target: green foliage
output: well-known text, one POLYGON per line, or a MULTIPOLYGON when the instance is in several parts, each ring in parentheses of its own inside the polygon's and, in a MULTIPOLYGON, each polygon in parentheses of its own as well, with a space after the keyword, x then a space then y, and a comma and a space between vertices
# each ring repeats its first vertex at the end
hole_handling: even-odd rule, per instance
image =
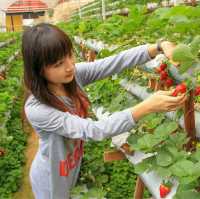
MULTIPOLYGON (((128 142, 134 150, 139 151, 143 151, 147 152, 152 151, 152 149, 158 145, 168 137, 171 133, 171 132, 175 131, 178 127, 176 123, 177 122, 166 122, 160 125, 156 128, 155 128, 154 132, 150 134, 148 133, 143 132, 144 134, 144 136, 140 137, 137 138, 134 134, 132 136, 134 137, 129 137, 128 142), (132 141, 133 139, 134 141, 132 141), (137 140, 137 143, 136 141, 137 140)), ((154 120, 155 122, 155 119, 154 120)))
MULTIPOLYGON (((133 194, 133 188, 135 185, 136 179, 136 175, 135 175, 133 166, 127 161, 129 160, 123 161, 118 161, 110 163, 103 163, 103 154, 105 150, 110 150, 110 140, 104 140, 106 141, 97 142, 91 141, 85 144, 85 154, 83 160, 79 181, 78 185, 86 185, 89 190, 92 190, 97 188, 101 190, 101 192, 105 193, 105 198, 116 199, 123 197, 124 198, 131 198, 133 194)), ((145 192, 145 198, 149 197, 149 193, 145 192)))
POLYGON ((200 36, 198 36, 200 35, 196 36, 193 40, 190 45, 192 54, 197 56, 199 54, 200 46, 200 36))
MULTIPOLYGON (((171 8, 160 8, 152 13, 144 13, 146 9, 142 6, 129 6, 130 12, 129 17, 115 16, 115 15, 103 21, 94 19, 76 22, 76 28, 68 32, 73 35, 81 34, 86 38, 92 38, 103 41, 108 44, 116 44, 120 47, 114 52, 118 52, 144 43, 154 43, 158 38, 162 38, 179 43, 174 53, 174 60, 180 62, 180 72, 185 73, 191 68, 195 68, 194 76, 199 73, 199 57, 200 41, 199 37, 200 33, 200 7, 183 6, 178 6, 171 8)), ((155 114, 149 115, 139 122, 136 128, 128 139, 129 143, 134 150, 139 150, 145 153, 152 153, 152 156, 144 160, 135 167, 134 172, 139 173, 155 170, 161 177, 169 179, 169 177, 176 178, 180 182, 176 196, 174 198, 178 199, 187 198, 200 198, 199 193, 194 189, 199 186, 200 182, 199 168, 200 168, 199 151, 191 154, 183 150, 185 144, 188 140, 185 133, 178 127, 176 122, 170 121, 165 118, 163 114, 155 114)), ((114 111, 121 110, 127 107, 133 106, 138 100, 130 98, 118 85, 120 77, 127 76, 132 76, 133 81, 142 85, 146 85, 147 79, 143 73, 135 71, 133 72, 127 71, 122 75, 116 79, 108 79, 100 81, 92 85, 87 88, 90 96, 91 102, 96 106, 103 105, 107 110, 114 111)), ((106 190, 108 198, 127 198, 124 192, 128 193, 130 189, 126 187, 124 188, 121 182, 131 178, 126 173, 126 167, 118 162, 115 164, 110 168, 93 159, 97 164, 90 166, 86 166, 82 174, 82 182, 86 183, 90 189, 94 183, 97 187, 104 187, 103 190, 106 190), (97 172, 96 168, 103 172, 99 172, 103 179, 96 177, 97 172), (91 171, 87 173, 87 169, 92 167, 91 171), (115 174, 111 172, 111 168, 115 170, 115 174), (120 189, 120 194, 115 191, 120 189), (108 185, 107 190, 104 188, 108 185), (110 177, 114 175, 116 178, 110 177), (88 182, 90 178, 91 184, 88 182), (117 165, 121 166, 119 169, 117 165)), ((102 58, 110 55, 114 53, 105 49, 99 53, 98 58, 102 58)), ((89 151, 91 151, 96 155, 96 150, 94 153, 94 144, 89 146, 89 151)), ((179 111, 177 117, 181 116, 183 112, 179 111)), ((89 158, 93 158, 91 153, 89 158)))
POLYGON ((19 38, 19 33, 13 32, 1 32, 0 35, 0 42, 3 42, 7 41, 11 39, 19 38))
POLYGON ((20 41, 16 42, 15 43, 3 48, 0 48, 0 66, 2 65, 6 65, 8 61, 8 60, 19 48, 19 42, 20 41))
MULTIPOLYGON (((183 44, 178 44, 173 53, 173 60, 179 63, 180 63, 180 65, 179 69, 180 73, 184 73, 188 71, 191 68, 196 68, 196 72, 199 71, 199 65, 200 61, 198 55, 199 55, 200 45, 200 37, 198 34, 192 41, 189 45, 183 44)), ((193 76, 195 75, 194 73, 193 76)))
POLYGON ((184 146, 188 140, 185 132, 182 132, 174 121, 169 122, 165 119, 159 114, 154 114, 149 115, 139 122, 138 126, 129 137, 127 141, 132 148, 137 151, 138 150, 143 152, 152 154, 152 156, 135 165, 135 172, 139 174, 146 172, 154 171, 158 173, 159 176, 169 179, 169 177, 176 178, 179 182, 181 187, 185 185, 191 185, 189 189, 184 188, 184 189, 177 192, 176 197, 179 198, 183 193, 181 192, 191 192, 195 195, 200 196, 195 190, 197 186, 196 182, 200 179, 199 169, 200 161, 200 152, 197 148, 197 151, 191 154, 183 150, 184 146))
POLYGON ((86 88, 87 92, 89 93, 89 97, 92 104, 92 105, 97 107, 102 106, 107 110, 111 112, 122 110, 126 108, 128 108, 132 106, 138 102, 139 101, 135 99, 123 89, 120 87, 119 82, 120 81, 117 77, 117 79, 113 78, 107 78, 102 80, 101 80, 90 85, 86 88))
POLYGON ((19 100, 14 103, 15 109, 14 108, 11 113, 11 116, 6 126, 7 130, 7 135, 12 137, 14 138, 9 141, 5 142, 2 146, 5 150, 5 154, 4 156, 0 158, 0 176, 1 174, 0 183, 0 198, 7 198, 11 197, 11 192, 16 192, 19 188, 21 184, 22 174, 22 166, 25 162, 25 157, 23 152, 24 152, 26 145, 27 135, 23 132, 20 117, 21 110, 22 106, 22 102, 18 99, 19 100))
POLYGON ((70 196, 74 197, 78 197, 82 199, 103 199, 106 193, 102 189, 96 188, 95 188, 88 190, 86 186, 76 186, 72 191, 72 195, 70 196))
MULTIPOLYGON (((0 149, 5 151, 5 154, 0 157, 0 198, 5 199, 11 199, 12 195, 12 192, 16 192, 19 188, 21 184, 22 174, 22 166, 25 162, 24 150, 26 146, 27 135, 23 132, 22 128, 21 115, 21 111, 23 104, 21 97, 23 93, 22 92, 21 84, 22 76, 23 69, 21 60, 16 59, 6 67, 6 79, 0 81, 0 121, 1 125, 0 132, 0 149)), ((15 51, 19 49, 19 40, 16 43, 4 48, 0 49, 0 64, 6 64, 8 59, 15 51)))

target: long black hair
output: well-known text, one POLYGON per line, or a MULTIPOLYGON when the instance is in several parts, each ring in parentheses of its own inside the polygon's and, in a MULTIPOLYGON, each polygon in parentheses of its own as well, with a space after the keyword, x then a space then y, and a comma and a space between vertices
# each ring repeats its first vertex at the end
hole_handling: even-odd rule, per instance
MULTIPOLYGON (((27 94, 26 99, 32 93, 40 102, 58 109, 65 112, 68 111, 70 112, 69 108, 64 105, 56 96, 52 94, 48 88, 48 83, 43 74, 44 67, 53 64, 67 56, 71 57, 73 54, 73 46, 71 41, 67 34, 65 33, 57 27, 50 24, 42 23, 27 29, 24 33, 22 39, 22 52, 24 64, 24 80, 25 86, 27 90, 27 94)), ((82 116, 86 117, 89 105, 89 101, 87 97, 84 93, 80 88, 74 78, 70 83, 63 84, 65 89, 69 94, 72 100, 74 101, 76 109, 76 114, 80 114, 82 111, 82 116)))

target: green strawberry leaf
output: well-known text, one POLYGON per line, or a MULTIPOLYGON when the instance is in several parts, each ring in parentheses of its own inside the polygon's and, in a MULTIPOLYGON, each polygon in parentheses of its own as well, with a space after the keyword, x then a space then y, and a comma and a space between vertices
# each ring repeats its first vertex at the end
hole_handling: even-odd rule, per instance
POLYGON ((168 166, 172 164, 173 162, 173 158, 170 153, 164 150, 158 151, 158 154, 156 155, 156 159, 157 165, 165 167, 166 166, 168 166))
POLYGON ((167 178, 171 176, 171 172, 168 168, 158 167, 157 166, 156 170, 155 170, 158 175, 163 178, 167 178))
POLYGON ((185 191, 177 192, 176 196, 174 196, 174 199, 187 199, 189 198, 194 199, 199 199, 200 197, 200 193, 194 190, 189 190, 185 191))
POLYGON ((191 48, 185 44, 180 44, 174 49, 173 54, 173 60, 179 62, 186 62, 191 61, 195 58, 194 57, 191 51, 191 48))
POLYGON ((172 58, 175 62, 179 62, 180 64, 180 68, 179 66, 180 73, 184 73, 185 72, 191 67, 192 67, 193 63, 195 63, 195 59, 196 57, 192 54, 191 49, 190 47, 185 44, 181 44, 177 45, 177 46, 173 52, 172 58))
POLYGON ((198 55, 200 48, 200 35, 199 35, 195 37, 191 43, 190 46, 192 54, 198 55))
POLYGON ((170 122, 166 122, 162 124, 155 129, 154 134, 156 137, 165 139, 166 137, 170 135, 170 134, 178 129, 178 126, 176 122, 174 121, 170 122))
POLYGON ((173 174, 178 177, 185 177, 192 174, 194 169, 194 165, 195 166, 193 162, 188 160, 183 160, 185 159, 181 160, 177 162, 170 168, 173 174))

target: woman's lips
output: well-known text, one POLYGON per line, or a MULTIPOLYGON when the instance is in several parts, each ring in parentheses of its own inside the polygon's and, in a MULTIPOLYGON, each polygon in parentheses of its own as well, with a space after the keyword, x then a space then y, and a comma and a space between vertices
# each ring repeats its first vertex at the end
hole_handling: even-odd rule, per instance
POLYGON ((64 77, 71 77, 73 74, 73 72, 69 73, 64 77))

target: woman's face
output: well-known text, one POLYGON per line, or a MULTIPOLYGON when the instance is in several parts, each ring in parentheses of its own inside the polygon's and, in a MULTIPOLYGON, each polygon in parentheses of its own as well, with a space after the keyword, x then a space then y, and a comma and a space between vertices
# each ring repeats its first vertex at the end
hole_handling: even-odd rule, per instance
POLYGON ((44 76, 47 80, 49 82, 55 84, 59 84, 68 83, 72 81, 74 77, 75 71, 75 61, 74 56, 68 57, 70 56, 67 56, 65 57, 57 62, 57 63, 50 65, 49 65, 46 67, 44 67, 44 76))

